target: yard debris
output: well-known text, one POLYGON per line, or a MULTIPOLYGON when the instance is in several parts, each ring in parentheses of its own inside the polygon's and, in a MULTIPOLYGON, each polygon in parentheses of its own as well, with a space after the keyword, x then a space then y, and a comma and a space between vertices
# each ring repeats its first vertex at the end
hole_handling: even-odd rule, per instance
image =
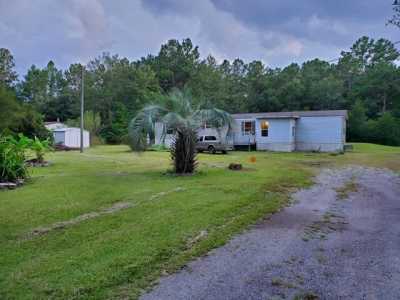
POLYGON ((208 231, 206 230, 201 230, 198 235, 197 235, 193 238, 188 240, 187 244, 187 248, 191 248, 192 247, 201 240, 205 238, 208 234, 208 231))
POLYGON ((66 228, 80 223, 87 220, 99 217, 103 215, 111 214, 119 211, 125 209, 132 207, 133 205, 132 203, 124 202, 118 202, 111 206, 112 207, 105 208, 99 211, 95 212, 86 213, 78 216, 72 219, 65 221, 53 223, 53 224, 47 227, 39 227, 34 229, 23 237, 28 240, 29 240, 37 236, 40 236, 48 233, 54 230, 58 230, 66 228))
POLYGON ((274 277, 276 278, 272 278, 271 283, 272 286, 277 286, 290 289, 295 288, 297 288, 296 285, 293 284, 289 282, 282 279, 283 278, 274 277))
POLYGON ((8 182, 1 182, 0 185, 0 189, 13 189, 17 187, 17 184, 16 183, 8 182))
POLYGON ((24 182, 24 180, 23 179, 19 179, 14 182, 0 182, 0 189, 14 189, 19 186, 23 184, 24 182))
POLYGON ((316 300, 320 299, 318 295, 312 292, 307 292, 303 293, 296 295, 295 296, 293 299, 296 300, 316 300))
POLYGON ((236 163, 230 163, 228 167, 230 170, 242 170, 243 168, 242 164, 236 163))
POLYGON ((50 162, 46 161, 39 161, 35 158, 33 159, 27 160, 26 163, 28 166, 33 167, 48 167, 50 164, 50 162))
POLYGON ((168 195, 175 192, 185 191, 186 189, 182 187, 178 187, 176 188, 168 191, 162 192, 160 192, 151 196, 150 199, 150 200, 154 200, 161 197, 168 195))

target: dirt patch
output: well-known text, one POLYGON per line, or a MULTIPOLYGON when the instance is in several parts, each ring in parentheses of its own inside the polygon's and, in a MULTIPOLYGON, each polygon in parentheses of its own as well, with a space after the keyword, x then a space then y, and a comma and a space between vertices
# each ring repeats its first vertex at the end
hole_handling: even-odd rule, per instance
POLYGON ((151 196, 149 200, 154 200, 159 198, 162 197, 166 196, 172 193, 183 191, 187 190, 186 189, 182 187, 178 187, 173 189, 172 190, 160 192, 151 196))
POLYGON ((64 229, 75 225, 87 220, 96 218, 104 215, 116 213, 116 212, 132 207, 133 205, 132 203, 124 202, 118 202, 111 206, 112 207, 105 208, 99 211, 83 214, 75 218, 65 221, 55 223, 47 227, 39 227, 34 229, 24 236, 23 235, 23 239, 29 240, 35 237, 44 235, 52 231, 64 229))
POLYGON ((349 181, 342 187, 336 189, 337 197, 339 200, 343 200, 348 198, 350 194, 350 193, 354 193, 357 192, 358 188, 358 185, 354 177, 349 181))
POLYGON ((333 232, 339 231, 343 231, 348 223, 343 216, 333 212, 329 211, 322 216, 322 219, 314 222, 305 228, 304 233, 303 240, 308 241, 311 239, 327 239, 327 235, 333 232))
MULTIPOLYGON (((136 205, 136 204, 129 202, 117 202, 111 206, 100 210, 83 214, 69 220, 54 223, 48 226, 39 227, 32 230, 20 238, 23 240, 29 240, 35 238, 35 237, 44 235, 52 231, 64 229, 78 224, 87 220, 97 218, 109 214, 113 214, 125 209, 130 208, 136 205)), ((172 193, 187 190, 181 187, 178 187, 171 190, 157 193, 149 197, 150 201, 156 200, 172 193)))

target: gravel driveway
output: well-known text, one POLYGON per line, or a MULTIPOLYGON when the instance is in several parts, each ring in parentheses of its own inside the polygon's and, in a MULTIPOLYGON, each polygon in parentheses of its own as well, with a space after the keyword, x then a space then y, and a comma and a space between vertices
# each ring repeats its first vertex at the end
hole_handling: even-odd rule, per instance
POLYGON ((309 189, 300 191, 293 195, 294 204, 233 239, 226 245, 212 251, 208 255, 188 264, 186 268, 176 274, 163 277, 153 291, 142 296, 142 299, 308 299, 400 299, 400 177, 389 171, 359 167, 350 167, 338 170, 324 169, 316 179, 316 184, 309 189))

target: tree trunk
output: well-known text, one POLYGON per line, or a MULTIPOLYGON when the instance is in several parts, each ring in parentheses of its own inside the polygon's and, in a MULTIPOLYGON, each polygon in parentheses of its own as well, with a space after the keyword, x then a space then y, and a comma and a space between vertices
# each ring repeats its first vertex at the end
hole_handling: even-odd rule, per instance
POLYGON ((171 159, 173 160, 174 168, 174 172, 178 174, 182 174, 193 173, 195 169, 197 164, 196 159, 196 152, 195 147, 197 136, 195 131, 191 129, 185 129, 177 132, 175 139, 171 147, 171 159))

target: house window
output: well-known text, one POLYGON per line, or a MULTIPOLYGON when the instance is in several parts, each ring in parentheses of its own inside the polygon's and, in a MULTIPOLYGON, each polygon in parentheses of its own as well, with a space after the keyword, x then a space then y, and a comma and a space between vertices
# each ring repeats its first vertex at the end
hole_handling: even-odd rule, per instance
POLYGON ((264 120, 263 120, 261 121, 260 122, 261 132, 261 136, 264 137, 268 137, 269 126, 269 122, 264 120))
POLYGON ((243 121, 242 124, 242 135, 254 135, 255 131, 254 121, 243 121))
POLYGON ((169 135, 174 134, 174 130, 172 128, 168 128, 166 131, 166 135, 167 134, 169 135))
POLYGON ((292 126, 292 137, 295 137, 295 128, 296 127, 292 126))

